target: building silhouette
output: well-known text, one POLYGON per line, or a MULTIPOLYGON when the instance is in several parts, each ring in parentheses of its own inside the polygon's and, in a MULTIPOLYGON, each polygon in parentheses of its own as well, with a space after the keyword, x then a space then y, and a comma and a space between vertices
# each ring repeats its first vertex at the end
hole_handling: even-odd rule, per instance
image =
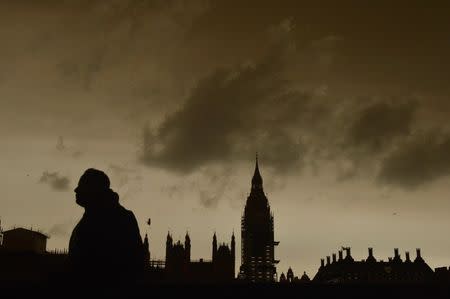
POLYGON ((289 267, 286 273, 286 275, 282 272, 279 279, 279 282, 283 284, 290 283, 308 283, 311 281, 308 275, 307 275, 305 271, 302 276, 299 278, 297 278, 299 277, 294 275, 294 272, 291 267, 289 267))
POLYGON ((343 251, 339 250, 337 259, 335 253, 331 257, 327 255, 326 260, 321 258, 321 265, 313 280, 314 282, 342 284, 343 283, 379 283, 383 284, 390 283, 425 283, 434 280, 434 272, 422 258, 420 249, 416 249, 416 258, 412 261, 408 252, 405 253, 405 260, 401 259, 398 249, 394 249, 394 257, 390 258, 386 261, 378 260, 374 257, 372 248, 368 248, 368 256, 365 260, 355 261, 351 255, 351 248, 343 248, 347 254, 343 258, 343 251))
POLYGON ((2 235, 2 245, 3 249, 8 251, 23 252, 31 252, 39 254, 42 254, 46 252, 46 247, 48 236, 39 231, 32 230, 19 227, 4 231, 2 235))
POLYGON ((3 231, 3 241, 0 245, 0 281, 19 281, 23 282, 38 281, 45 281, 59 276, 66 271, 67 255, 67 251, 55 251, 51 252, 47 251, 46 247, 48 236, 39 231, 35 230, 19 227, 3 231))
POLYGON ((166 281, 208 282, 223 282, 232 281, 235 277, 235 237, 233 233, 230 246, 224 243, 218 245, 216 234, 214 233, 212 244, 212 260, 207 260, 201 259, 197 261, 191 260, 191 242, 189 234, 186 232, 184 244, 180 241, 174 242, 170 233, 168 233, 166 241, 165 276, 166 281))
POLYGON ((274 241, 274 218, 271 212, 269 203, 263 189, 263 180, 259 170, 257 155, 255 169, 251 184, 251 192, 247 199, 241 223, 241 229, 242 263, 240 269, 239 278, 253 282, 272 282, 277 281, 276 265, 279 261, 274 259, 274 248, 279 242, 274 241))
POLYGON ((1 218, 0 220, 0 248, 3 244, 3 229, 1 223, 1 218))

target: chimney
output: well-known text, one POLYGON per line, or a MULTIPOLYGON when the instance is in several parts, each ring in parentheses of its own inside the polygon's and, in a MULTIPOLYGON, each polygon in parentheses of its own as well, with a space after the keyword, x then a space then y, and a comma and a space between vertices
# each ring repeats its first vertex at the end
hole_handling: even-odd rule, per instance
POLYGON ((332 262, 335 263, 336 263, 336 253, 333 253, 332 256, 332 262))
POLYGON ((373 248, 369 247, 371 248, 368 248, 368 252, 370 258, 371 257, 373 256, 373 248))
POLYGON ((350 257, 351 255, 351 249, 352 248, 348 247, 346 249, 346 257, 350 257))
POLYGON ((324 267, 324 259, 322 257, 321 262, 321 267, 324 267))
POLYGON ((409 262, 410 260, 410 255, 409 251, 407 251, 405 252, 406 260, 407 261, 409 262))
POLYGON ((418 248, 416 250, 416 255, 419 260, 421 257, 421 250, 422 249, 418 248))
POLYGON ((330 265, 330 256, 328 256, 326 257, 327 261, 327 265, 330 265))
POLYGON ((397 258, 399 257, 399 252, 398 248, 394 248, 394 257, 397 258))
POLYGON ((339 250, 338 252, 339 258, 339 260, 340 262, 343 258, 343 254, 342 250, 339 250))

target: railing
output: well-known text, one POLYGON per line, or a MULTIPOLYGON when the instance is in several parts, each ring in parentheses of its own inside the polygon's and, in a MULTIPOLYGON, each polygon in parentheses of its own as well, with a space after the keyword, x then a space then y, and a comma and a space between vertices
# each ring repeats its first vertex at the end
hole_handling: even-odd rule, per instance
POLYGON ((49 254, 58 255, 66 255, 68 254, 68 250, 66 249, 54 249, 46 252, 49 254))
POLYGON ((159 268, 164 269, 165 267, 165 261, 163 260, 150 260, 149 262, 149 266, 152 268, 159 268))
POLYGON ((200 263, 210 263, 213 261, 209 259, 208 260, 204 259, 200 259, 198 260, 191 260, 191 262, 200 263))

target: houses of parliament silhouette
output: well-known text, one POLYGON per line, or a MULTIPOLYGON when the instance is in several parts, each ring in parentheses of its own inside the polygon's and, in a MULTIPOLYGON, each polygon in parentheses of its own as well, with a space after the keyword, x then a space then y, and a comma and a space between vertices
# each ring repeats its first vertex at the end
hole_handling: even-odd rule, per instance
MULTIPOLYGON (((184 241, 174 241, 169 231, 167 235, 165 256, 164 260, 151 259, 150 245, 146 234, 143 243, 143 250, 145 254, 145 273, 144 278, 151 282, 218 283, 296 283, 337 284, 360 283, 393 283, 450 282, 450 268, 440 267, 433 271, 422 258, 420 249, 417 249, 416 258, 412 261, 407 251, 405 260, 401 259, 398 249, 394 249, 394 257, 385 261, 376 259, 373 254, 373 249, 369 247, 369 256, 365 260, 355 261, 351 255, 350 248, 344 248, 346 257, 340 249, 337 257, 335 253, 322 260, 318 271, 311 281, 306 272, 299 278, 295 276, 293 271, 290 267, 286 275, 282 272, 278 279, 276 266, 279 261, 275 257, 275 247, 280 243, 274 239, 274 217, 263 189, 263 181, 256 156, 255 168, 251 183, 251 190, 246 202, 241 222, 241 263, 237 276, 235 271, 236 259, 236 242, 234 232, 231 236, 229 244, 218 242, 216 234, 212 235, 212 244, 211 259, 191 260, 191 241, 189 233, 186 233, 184 241)), ((48 236, 40 231, 18 227, 3 231, 0 223, 0 281, 18 281, 27 282, 54 278, 59 276, 67 270, 68 251, 47 251, 46 246, 48 236)))

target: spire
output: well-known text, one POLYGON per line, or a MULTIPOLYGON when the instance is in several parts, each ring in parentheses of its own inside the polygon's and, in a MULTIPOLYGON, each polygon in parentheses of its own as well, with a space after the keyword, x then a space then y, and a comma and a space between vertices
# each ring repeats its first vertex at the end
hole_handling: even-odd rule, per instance
POLYGON ((1 218, 0 221, 0 246, 4 245, 3 244, 3 230, 1 224, 1 218))
POLYGON ((262 177, 259 170, 258 159, 258 153, 256 153, 256 158, 255 169, 254 174, 252 180, 252 189, 262 189, 263 182, 262 177))
POLYGON ((189 236, 188 232, 186 232, 185 239, 185 248, 189 248, 188 247, 190 248, 191 244, 190 236, 189 236))
POLYGON ((172 245, 173 240, 171 234, 170 236, 170 232, 169 230, 167 235, 166 242, 166 243, 172 245))
POLYGON ((231 249, 233 257, 234 257, 235 253, 235 239, 234 230, 231 238, 231 249))
POLYGON ((212 257, 213 261, 215 260, 217 251, 217 239, 216 234, 214 231, 212 246, 213 244, 212 253, 212 257))
POLYGON ((149 235, 145 234, 144 243, 143 241, 144 250, 144 254, 146 264, 148 261, 149 263, 150 257, 150 252, 149 245, 148 236, 149 235))

